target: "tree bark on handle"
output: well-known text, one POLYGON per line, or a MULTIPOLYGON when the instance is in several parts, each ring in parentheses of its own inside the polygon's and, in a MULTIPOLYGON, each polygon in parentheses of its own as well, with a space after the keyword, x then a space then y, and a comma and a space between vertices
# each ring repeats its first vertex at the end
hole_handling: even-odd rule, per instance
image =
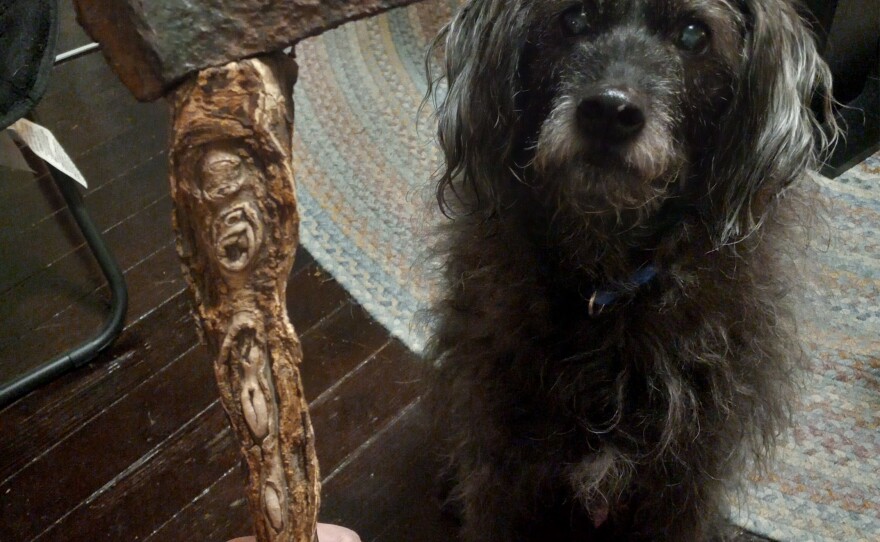
POLYGON ((174 221, 184 273, 194 295, 196 318, 213 359, 222 402, 237 436, 249 469, 248 496, 258 542, 316 542, 316 523, 320 497, 320 480, 312 427, 300 379, 301 345, 286 315, 285 291, 298 240, 298 218, 291 160, 293 117, 292 89, 297 75, 294 59, 280 55, 240 61, 201 71, 170 94, 173 120, 170 162, 174 221))

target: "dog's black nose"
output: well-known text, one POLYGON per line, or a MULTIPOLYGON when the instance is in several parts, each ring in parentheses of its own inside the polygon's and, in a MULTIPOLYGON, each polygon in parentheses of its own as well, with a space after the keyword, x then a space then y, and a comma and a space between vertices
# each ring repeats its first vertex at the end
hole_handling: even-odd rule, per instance
POLYGON ((626 92, 616 89, 612 89, 584 98, 578 106, 577 113, 578 126, 590 137, 598 137, 620 142, 633 137, 641 131, 645 124, 645 115, 642 107, 626 92))

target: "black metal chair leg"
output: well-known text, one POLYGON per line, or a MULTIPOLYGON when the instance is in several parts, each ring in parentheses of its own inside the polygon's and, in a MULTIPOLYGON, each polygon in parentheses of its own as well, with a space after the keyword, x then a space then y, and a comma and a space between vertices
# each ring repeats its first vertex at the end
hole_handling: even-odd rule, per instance
POLYGON ((101 330, 89 340, 11 382, 3 384, 0 388, 0 407, 5 406, 41 386, 71 370, 83 366, 105 349, 115 340, 122 331, 128 303, 127 287, 121 271, 83 205, 82 197, 74 181, 66 175, 46 164, 50 174, 55 182, 106 279, 111 292, 111 305, 110 312, 101 330))

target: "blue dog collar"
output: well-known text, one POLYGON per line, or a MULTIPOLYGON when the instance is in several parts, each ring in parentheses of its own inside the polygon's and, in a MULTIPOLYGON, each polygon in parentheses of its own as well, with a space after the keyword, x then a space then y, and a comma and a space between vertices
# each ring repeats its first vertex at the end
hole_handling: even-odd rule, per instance
POLYGON ((624 292, 631 291, 648 283, 654 279, 658 273, 655 266, 649 264, 637 270, 623 286, 615 290, 596 290, 590 298, 589 303, 588 310, 591 317, 599 315, 605 308, 618 300, 624 292))

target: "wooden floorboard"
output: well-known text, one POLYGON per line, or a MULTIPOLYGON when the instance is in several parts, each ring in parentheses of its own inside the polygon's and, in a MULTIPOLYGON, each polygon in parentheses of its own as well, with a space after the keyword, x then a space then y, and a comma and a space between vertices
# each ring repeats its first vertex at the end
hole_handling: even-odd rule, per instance
POLYGON ((74 9, 73 2, 58 2, 59 16, 59 30, 58 41, 56 45, 59 53, 61 53, 91 42, 91 41, 82 29, 76 22, 76 18, 74 9))
POLYGON ((191 350, 142 382, 128 393, 118 398, 111 406, 90 420, 2 484, 0 490, 8 500, 0 515, 0 539, 32 540, 68 514, 94 499, 106 487, 116 486, 127 477, 127 473, 141 462, 151 459, 157 449, 216 399, 216 393, 211 384, 212 372, 203 350, 199 348, 191 350), (140 428, 137 432, 129 431, 130 426, 140 428), (52 491, 61 486, 63 491, 52 491))
MULTIPOLYGON (((144 211, 166 200, 164 221, 168 222, 170 215, 170 202, 168 198, 168 190, 163 181, 167 175, 166 155, 160 154, 129 171, 115 182, 100 186, 85 195, 85 203, 97 227, 102 231, 107 232, 144 211)), ((7 290, 39 272, 51 273, 55 267, 76 256, 77 249, 84 246, 84 241, 67 210, 60 210, 50 219, 40 221, 7 242, 3 252, 11 259, 12 265, 4 269, 0 286, 0 290, 7 290), (40 242, 38 251, 34 250, 34 241, 40 242), (24 256, 13 260, 13 256, 19 254, 24 256)), ((122 249, 128 247, 128 243, 120 243, 122 249)))
POLYGON ((417 540, 427 542, 444 542, 455 539, 456 521, 440 513, 441 496, 434 485, 435 464, 424 438, 424 417, 417 399, 408 405, 394 420, 376 434, 338 471, 331 473, 323 489, 323 517, 325 521, 342 524, 356 530, 365 542, 377 541, 398 542, 417 540))
MULTIPOLYGON (((4 301, 33 308, 24 315, 20 312, 3 314, 0 318, 4 327, 3 335, 22 334, 92 294, 99 293, 99 289, 104 285, 104 279, 93 256, 86 246, 82 245, 49 266, 44 268, 31 275, 32 280, 23 281, 3 294, 4 301)), ((129 217, 125 228, 111 227, 102 235, 124 272, 130 272, 156 256, 163 248, 171 246, 170 225, 152 225, 155 220, 168 221, 170 214, 170 199, 163 199, 141 210, 135 215, 129 217), (142 227, 148 230, 142 235, 132 239, 130 229, 142 227)), ((177 270, 177 266, 171 266, 164 262, 153 262, 164 271, 177 270)))
MULTIPOLYGON (((164 152, 167 144, 167 111, 163 104, 134 104, 137 108, 133 123, 113 125, 113 130, 89 132, 80 135, 72 141, 85 148, 79 152, 66 148, 90 186, 86 197, 106 184, 112 183, 157 155, 164 152)), ((13 201, 17 204, 7 209, 8 217, 4 217, 3 222, 14 226, 12 233, 17 234, 38 223, 51 218, 51 213, 58 211, 63 207, 63 201, 55 192, 50 179, 45 176, 35 176, 27 172, 7 172, 3 177, 12 176, 0 183, 0 195, 7 201, 13 201)), ((53 115, 38 108, 41 122, 59 131, 53 115)), ((100 111, 84 111, 83 114, 104 114, 100 111)))
MULTIPOLYGON (((86 104, 68 103, 67 98, 75 94, 70 88, 53 100, 52 87, 36 112, 39 121, 52 129, 77 162, 90 184, 83 196, 100 230, 106 230, 122 222, 129 216, 154 203, 168 193, 165 150, 168 134, 167 110, 164 104, 139 104, 129 97, 109 72, 99 55, 90 56, 60 67, 50 80, 60 85, 90 76, 73 69, 85 62, 103 75, 94 82, 95 88, 116 87, 116 92, 102 100, 93 92, 86 104)), ((5 264, 0 272, 0 292, 4 292, 72 252, 83 242, 49 178, 28 179, 17 172, 9 182, 0 183, 0 197, 9 211, 0 216, 0 258, 5 264)))
POLYGON ((38 540, 70 541, 70 533, 76 533, 81 540, 97 540, 113 532, 112 539, 141 540, 156 530, 156 524, 174 516, 179 510, 208 487, 239 461, 238 448, 232 444, 233 438, 221 405, 215 396, 210 402, 140 461, 132 463, 113 480, 105 490, 95 492, 51 526, 38 540), (168 488, 159 499, 155 497, 164 488, 168 488))
MULTIPOLYGON (((51 265, 31 274, 31 279, 20 284, 4 295, 4 304, 20 309, 0 315, 6 326, 0 336, 0 355, 5 361, 0 373, 0 378, 5 378, 10 371, 18 372, 37 365, 88 338, 98 330, 105 317, 109 300, 106 290, 96 290, 102 284, 103 280, 89 251, 85 246, 81 246, 51 265), (69 309, 68 315, 49 321, 56 315, 69 309), (64 333, 52 333, 53 328, 64 333), (44 324, 52 327, 44 330, 44 324)), ((105 242, 123 269, 136 266, 171 242, 170 216, 171 206, 170 200, 167 196, 128 217, 123 226, 117 225, 104 232, 105 242)), ((179 275, 179 267, 166 261, 166 281, 179 275)), ((152 284, 146 283, 140 288, 149 288, 154 297, 160 294, 152 284)), ((167 284, 160 284, 158 290, 167 290, 167 284)))
MULTIPOLYGON (((168 112, 164 103, 138 104, 120 84, 97 53, 57 67, 35 115, 59 137, 91 184, 83 193, 88 208, 125 274, 131 298, 125 331, 98 359, 0 410, 0 541, 223 541, 250 533, 242 464, 214 386, 211 362, 197 335, 171 231, 167 168, 168 112)), ((325 486, 321 519, 356 528, 367 542, 444 542, 455 540, 456 521, 440 511, 440 498, 434 483, 435 457, 423 437, 421 363, 362 309, 305 251, 300 251, 292 270, 286 299, 292 322, 300 334, 305 358, 301 372, 311 409, 325 486)), ((8 203, 0 223, 0 380, 43 362, 94 333, 106 316, 109 293, 50 178, 11 172, 0 186, 0 200, 8 203)), ((89 42, 73 21, 69 3, 62 3, 62 50, 89 42)))
POLYGON ((58 445, 100 413, 111 408, 118 399, 191 348, 198 340, 188 310, 189 300, 181 293, 153 311, 150 317, 129 327, 116 342, 107 356, 102 356, 88 367, 68 374, 6 408, 0 415, 0 428, 5 436, 0 441, 0 478, 4 484, 25 465, 37 459, 50 448, 58 445))

